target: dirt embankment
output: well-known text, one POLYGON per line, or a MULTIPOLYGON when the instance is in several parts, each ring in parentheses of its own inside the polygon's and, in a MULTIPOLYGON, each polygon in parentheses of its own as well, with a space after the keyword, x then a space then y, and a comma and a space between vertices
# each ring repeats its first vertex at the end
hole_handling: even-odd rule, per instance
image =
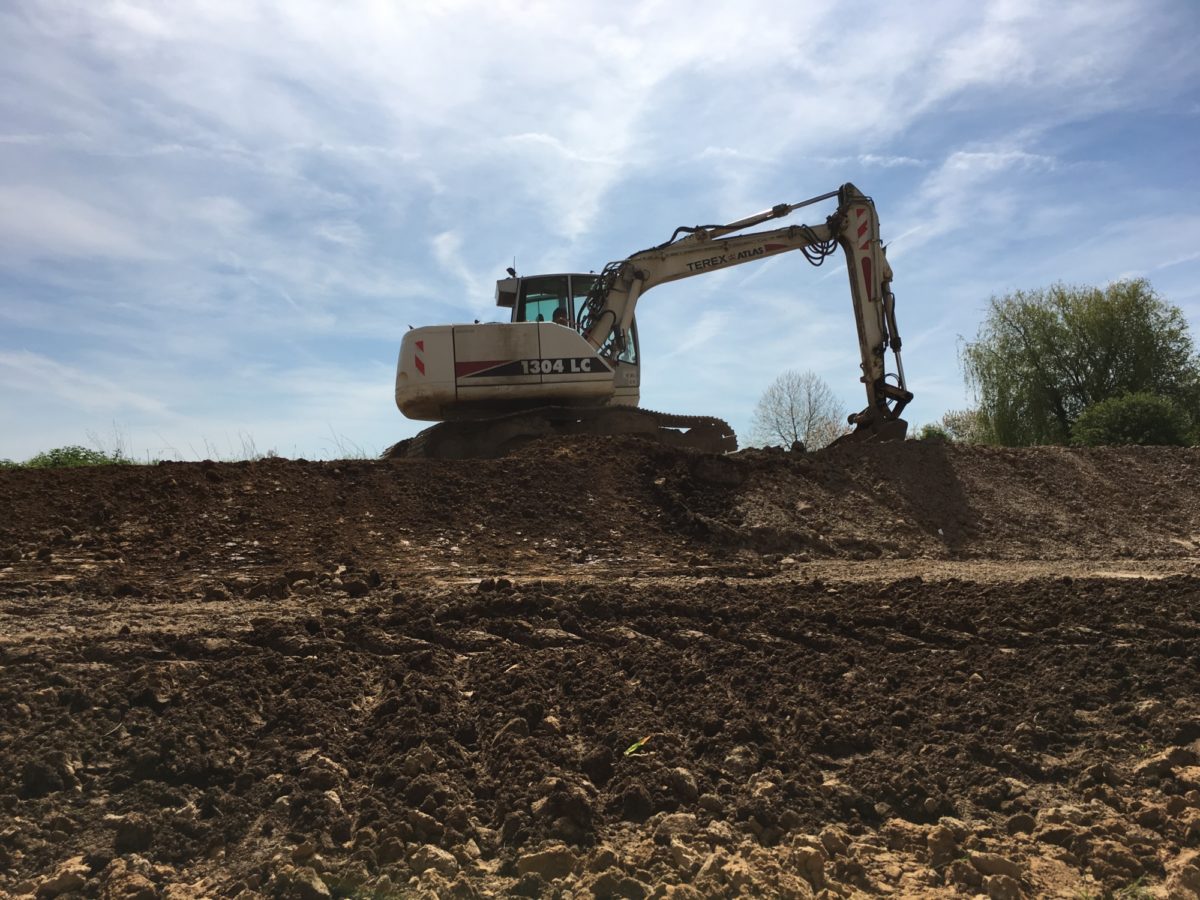
POLYGON ((1196 450, 1012 451, 920 444, 842 448, 806 455, 749 452, 719 459, 616 440, 534 445, 516 459, 479 462, 204 463, 0 475, 0 666, 0 893, 118 897, 187 896, 796 896, 1101 896, 1122 891, 1174 897, 1200 890, 1200 670, 1194 650, 1200 633, 1200 483, 1196 450))

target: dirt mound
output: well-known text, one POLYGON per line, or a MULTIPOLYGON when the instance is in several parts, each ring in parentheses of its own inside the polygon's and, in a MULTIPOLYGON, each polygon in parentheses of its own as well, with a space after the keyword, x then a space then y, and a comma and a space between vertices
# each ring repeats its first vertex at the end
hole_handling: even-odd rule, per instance
POLYGON ((1094 558, 1166 558, 1192 556, 1200 545, 1200 482, 1194 476, 1200 457, 1197 449, 1155 448, 1066 449, 1062 448, 999 449, 913 441, 901 445, 879 444, 840 446, 810 455, 755 450, 724 458, 706 457, 678 460, 663 488, 681 519, 694 525, 696 532, 731 543, 821 557, 928 557, 1025 559, 1094 558))
POLYGON ((442 540, 461 564, 500 564, 533 548, 553 558, 641 558, 683 552, 722 553, 737 547, 797 554, 802 558, 1172 559, 1192 557, 1200 546, 1200 449, 1155 448, 1011 450, 916 442, 838 447, 810 455, 755 450, 723 457, 668 450, 635 438, 536 443, 514 458, 465 462, 413 460, 319 463, 276 459, 234 464, 203 463, 93 469, 0 471, 0 500, 11 513, 0 525, 0 551, 16 562, 28 557, 84 560, 116 539, 125 562, 163 568, 165 555, 182 556, 191 569, 208 560, 266 566, 285 560, 332 561, 341 555, 378 565, 403 564, 416 546, 436 554, 442 540))
POLYGON ((1196 570, 1196 450, 1010 451, 923 444, 851 447, 804 455, 754 451, 721 458, 669 451, 634 440, 536 444, 510 460, 208 463, 0 474, 0 626, 0 892, 19 894, 277 896, 527 896, 898 895, 1081 896, 1131 888, 1181 896, 1200 880, 1191 851, 1200 837, 1200 583, 1196 570), (1080 577, 1080 560, 1127 568, 1148 577, 1080 577))

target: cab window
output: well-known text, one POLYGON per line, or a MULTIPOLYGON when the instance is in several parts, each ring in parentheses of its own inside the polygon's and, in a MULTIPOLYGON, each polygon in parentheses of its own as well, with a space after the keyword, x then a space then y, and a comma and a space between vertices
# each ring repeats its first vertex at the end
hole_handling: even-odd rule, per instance
POLYGON ((618 357, 619 361, 633 365, 637 365, 638 349, 636 322, 632 322, 630 328, 626 333, 625 347, 618 357))
MULTIPOLYGON (((624 349, 617 355, 617 361, 637 366, 638 352, 638 346, 636 320, 626 333, 624 349)), ((613 344, 615 340, 615 332, 609 336, 601 351, 601 355, 610 358, 613 344)))
POLYGON ((560 309, 568 314, 569 307, 568 280, 567 276, 539 276, 522 279, 520 292, 514 321, 541 322, 552 322, 556 310, 560 309))
POLYGON ((572 277, 571 283, 574 318, 574 322, 577 326, 582 318, 582 313, 588 294, 596 280, 597 276, 591 275, 577 275, 572 277))

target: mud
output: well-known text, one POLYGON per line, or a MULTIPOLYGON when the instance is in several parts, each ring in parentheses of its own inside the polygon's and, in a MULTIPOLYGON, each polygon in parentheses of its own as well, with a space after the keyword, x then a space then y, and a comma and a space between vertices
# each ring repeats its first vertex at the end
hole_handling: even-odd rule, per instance
POLYGON ((722 458, 666 450, 634 440, 531 444, 518 458, 479 462, 388 461, 211 463, 0 473, 0 809, 0 891, 10 895, 115 897, 350 896, 1190 896, 1200 891, 1200 586, 1198 450, 1000 450, 917 443, 790 454, 756 451, 722 458))

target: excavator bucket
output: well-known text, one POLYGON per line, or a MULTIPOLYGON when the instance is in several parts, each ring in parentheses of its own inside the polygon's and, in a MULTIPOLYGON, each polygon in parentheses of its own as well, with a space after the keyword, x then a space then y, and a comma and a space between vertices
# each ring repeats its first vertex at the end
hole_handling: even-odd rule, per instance
POLYGON ((835 440, 832 444, 871 442, 903 441, 906 437, 908 425, 907 421, 899 418, 893 419, 877 419, 865 424, 859 424, 854 431, 848 433, 835 440))

